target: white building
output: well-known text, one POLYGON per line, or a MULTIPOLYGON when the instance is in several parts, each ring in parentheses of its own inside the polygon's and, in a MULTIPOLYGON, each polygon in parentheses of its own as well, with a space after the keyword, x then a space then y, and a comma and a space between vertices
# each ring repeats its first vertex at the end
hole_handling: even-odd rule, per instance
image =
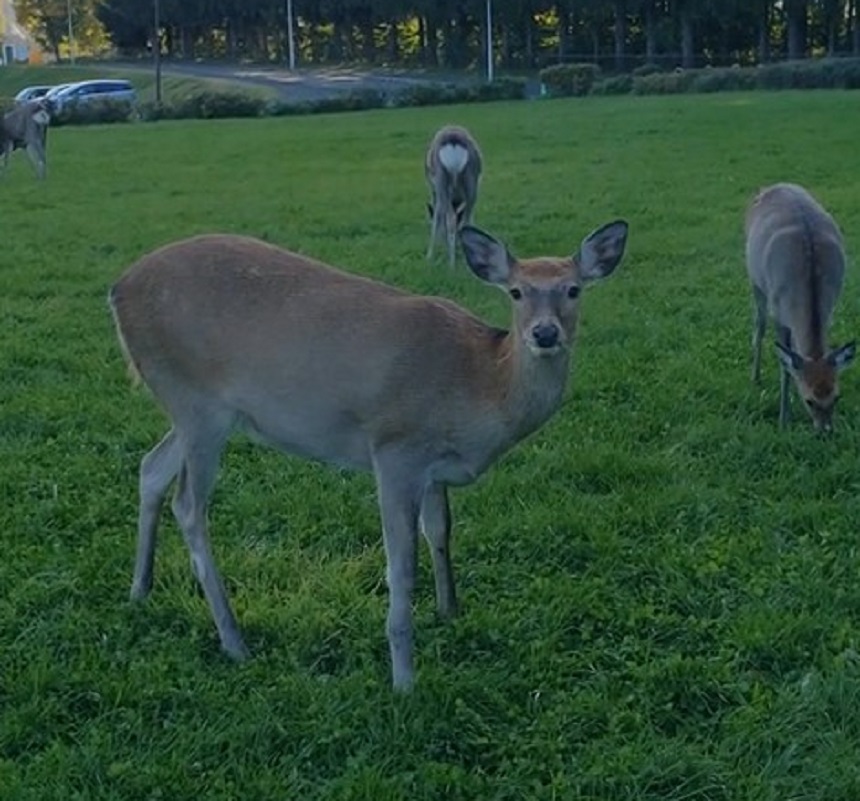
POLYGON ((0 64, 5 65, 16 63, 27 63, 30 59, 33 46, 30 38, 26 31, 18 24, 12 0, 0 0, 0 64))

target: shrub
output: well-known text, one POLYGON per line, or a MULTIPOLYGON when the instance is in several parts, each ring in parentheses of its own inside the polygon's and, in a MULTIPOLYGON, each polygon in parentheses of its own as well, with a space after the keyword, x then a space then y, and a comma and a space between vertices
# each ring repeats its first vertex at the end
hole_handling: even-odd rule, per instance
POLYGON ((638 95, 653 94, 669 94, 682 93, 688 91, 698 71, 692 70, 677 70, 669 73, 653 73, 646 76, 634 76, 632 89, 633 93, 638 95))
POLYGON ((580 63, 576 64, 564 64, 554 65, 541 70, 540 77, 550 96, 581 96, 589 94, 600 74, 600 70, 597 65, 588 63, 580 63))
POLYGON ((145 103, 140 106, 141 118, 148 120, 201 118, 206 119, 244 117, 258 117, 265 111, 266 101, 259 97, 235 92, 217 92, 205 91, 190 95, 169 103, 145 103))
POLYGON ((632 74, 635 77, 642 77, 662 72, 663 70, 659 65, 651 63, 646 63, 633 69, 632 74))
POLYGON ((860 88, 860 58, 831 59, 809 60, 762 65, 755 70, 756 86, 763 89, 818 88, 860 88))
POLYGON ((392 105, 397 107, 414 106, 424 106, 446 104, 457 102, 461 102, 465 89, 448 84, 415 84, 397 93, 392 99, 392 105))
POLYGON ((728 68, 708 68, 694 71, 689 91, 707 93, 712 92, 746 90, 754 89, 756 84, 756 76, 753 70, 736 67, 728 68))
POLYGON ((265 107, 265 101, 259 97, 244 94, 237 92, 213 92, 207 91, 191 96, 188 101, 195 112, 194 116, 198 116, 205 119, 253 117, 259 116, 265 107))
POLYGON ((138 115, 134 106, 126 101, 107 98, 84 103, 71 104, 51 116, 51 124, 56 126, 98 124, 127 122, 138 115))
POLYGON ((627 94, 631 92, 633 84, 633 76, 629 74, 619 74, 596 82, 592 88, 592 94, 599 95, 614 95, 627 94))
POLYGON ((383 107, 387 103, 385 94, 376 90, 368 89, 354 91, 341 95, 322 99, 304 104, 304 110, 308 113, 323 113, 345 111, 353 111, 383 107))
POLYGON ((490 83, 482 83, 477 85, 475 89, 475 100, 479 102, 509 99, 522 99, 525 97, 526 85, 526 80, 519 78, 505 77, 497 79, 490 83))

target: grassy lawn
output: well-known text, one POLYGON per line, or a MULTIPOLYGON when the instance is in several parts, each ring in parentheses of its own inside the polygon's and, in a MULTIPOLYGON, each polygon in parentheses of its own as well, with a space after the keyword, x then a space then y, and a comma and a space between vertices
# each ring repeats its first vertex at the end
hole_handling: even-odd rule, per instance
MULTIPOLYGON (((48 181, 39 185, 21 153, 0 183, 3 212, 0 377, 0 798, 39 801, 79 799, 578 799, 740 801, 855 801, 860 795, 860 478, 860 369, 846 372, 834 436, 818 438, 794 397, 794 424, 779 433, 777 361, 768 347, 763 386, 749 383, 750 298, 742 258, 742 211, 755 188, 778 179, 805 183, 843 224, 851 254, 860 252, 860 173, 855 169, 860 113, 855 94, 813 92, 547 101, 242 121, 164 123, 51 130, 48 181), (452 120, 469 126, 484 149, 485 169, 477 221, 523 255, 571 253, 589 230, 619 216, 631 222, 627 256, 616 274, 584 297, 574 380, 560 414, 473 486, 454 493, 455 556, 463 613, 452 625, 435 621, 429 558, 423 550, 415 602, 417 686, 412 697, 394 696, 389 687, 383 554, 372 479, 284 457, 238 439, 227 452, 211 515, 214 549, 254 659, 239 667, 222 658, 208 610, 195 589, 182 540, 166 513, 152 598, 141 606, 127 601, 134 555, 137 463, 166 427, 148 395, 129 386, 105 301, 108 285, 139 255, 170 240, 209 230, 249 233, 400 286, 453 298, 498 324, 506 324, 509 302, 459 269, 427 263, 423 150, 436 127, 452 120)), ((860 332, 859 276, 850 268, 832 339, 840 344, 860 332)))
MULTIPOLYGON (((98 78, 128 79, 134 86, 141 101, 155 101, 155 76, 153 70, 112 68, 105 68, 97 63, 72 66, 65 63, 39 66, 12 65, 0 68, 0 102, 6 106, 22 88, 35 85, 54 85, 98 78)), ((273 92, 265 87, 250 86, 225 80, 170 75, 162 75, 162 95, 165 102, 204 90, 213 91, 240 91, 246 94, 268 97, 274 96, 273 92)))

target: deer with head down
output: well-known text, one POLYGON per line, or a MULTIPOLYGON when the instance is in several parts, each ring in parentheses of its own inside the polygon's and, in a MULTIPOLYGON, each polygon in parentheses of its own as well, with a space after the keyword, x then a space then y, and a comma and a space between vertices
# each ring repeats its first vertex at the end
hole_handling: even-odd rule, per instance
POLYGON ((776 345, 781 371, 779 420, 781 428, 787 425, 789 414, 789 382, 792 377, 817 430, 830 430, 835 403, 839 396, 837 374, 852 362, 856 349, 854 341, 833 350, 828 348, 826 339, 833 311, 842 289, 845 264, 844 244, 840 230, 832 217, 805 188, 794 184, 780 183, 761 190, 748 207, 746 218, 746 261, 754 299, 753 350, 752 378, 757 383, 760 378, 761 349, 768 316, 773 318, 777 336, 776 345))
POLYGON ((0 148, 2 148, 4 172, 8 167, 10 154, 16 149, 25 149, 39 179, 44 179, 46 171, 46 150, 47 128, 50 122, 50 114, 46 103, 42 98, 22 103, 3 115, 0 125, 0 148))
POLYGON ((453 267, 456 257, 456 239, 459 229, 464 225, 472 223, 482 169, 482 156, 476 141, 465 128, 450 125, 442 128, 435 134, 429 145, 425 159, 425 174, 431 193, 431 200, 428 205, 431 228, 427 259, 431 259, 436 241, 440 238, 447 243, 449 262, 453 267))
POLYGON ((467 262, 475 276, 507 292, 514 312, 511 331, 495 329, 445 298, 416 296, 253 239, 230 235, 200 236, 166 246, 138 260, 113 286, 109 298, 121 345, 129 362, 171 419, 171 430, 141 462, 137 553, 131 595, 138 600, 151 592, 158 514, 171 483, 177 482, 172 509, 190 552, 192 568, 208 601, 224 651, 239 660, 248 653, 212 557, 207 526, 207 510, 222 450, 234 428, 284 451, 333 464, 372 471, 377 487, 389 586, 388 636, 394 687, 407 690, 413 683, 413 632, 411 598, 415 577, 418 534, 421 530, 431 549, 438 609, 442 616, 454 615, 457 605, 449 546, 451 524, 447 488, 471 483, 505 452, 542 424, 559 408, 567 380, 583 287, 611 273, 622 258, 627 236, 627 224, 617 220, 589 234, 573 257, 518 260, 501 241, 471 226, 460 234, 467 262))

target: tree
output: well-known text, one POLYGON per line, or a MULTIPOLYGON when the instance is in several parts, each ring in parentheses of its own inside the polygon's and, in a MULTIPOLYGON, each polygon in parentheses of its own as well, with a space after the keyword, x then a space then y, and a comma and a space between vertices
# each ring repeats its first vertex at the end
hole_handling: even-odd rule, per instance
POLYGON ((76 52, 97 53, 104 49, 108 41, 105 29, 96 13, 98 0, 73 0, 69 3, 65 0, 15 0, 14 4, 17 19, 43 48, 53 53, 56 58, 60 61, 63 44, 68 49, 69 11, 71 7, 71 19, 75 42, 76 52))
POLYGON ((783 9, 785 14, 787 26, 787 53, 789 59, 800 59, 806 54, 808 0, 783 0, 783 9))

